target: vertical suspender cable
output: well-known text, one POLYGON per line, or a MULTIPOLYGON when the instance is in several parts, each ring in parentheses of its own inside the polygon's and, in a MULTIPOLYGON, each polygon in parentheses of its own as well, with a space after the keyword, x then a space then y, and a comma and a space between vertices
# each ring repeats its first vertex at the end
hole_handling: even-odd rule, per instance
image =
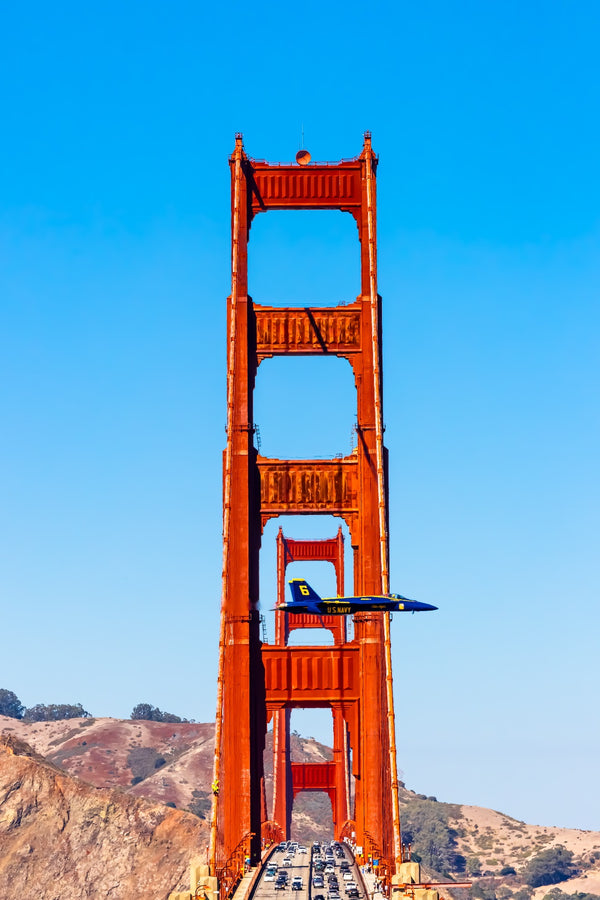
POLYGON ((216 858, 218 797, 220 777, 221 737, 222 732, 225 642, 226 626, 226 581, 228 568, 231 502, 231 482, 233 423, 235 351, 237 309, 238 275, 239 213, 242 145, 240 137, 236 137, 232 234, 232 281, 227 358, 227 435, 224 478, 222 589, 221 619, 220 626, 218 676, 215 733, 215 750, 213 774, 213 788, 209 853, 209 862, 211 874, 216 876, 216 858))
MULTIPOLYGON (((365 166, 367 202, 367 226, 369 269, 369 285, 372 329, 372 347, 376 440, 376 458, 378 497, 378 506, 382 583, 382 593, 389 593, 388 544, 383 449, 383 426, 379 345, 378 292, 377 294, 374 191, 370 136, 366 141, 365 166)), ((391 650, 390 613, 383 613, 385 669, 392 804, 394 851, 396 868, 401 858, 400 825, 395 728, 391 650)))

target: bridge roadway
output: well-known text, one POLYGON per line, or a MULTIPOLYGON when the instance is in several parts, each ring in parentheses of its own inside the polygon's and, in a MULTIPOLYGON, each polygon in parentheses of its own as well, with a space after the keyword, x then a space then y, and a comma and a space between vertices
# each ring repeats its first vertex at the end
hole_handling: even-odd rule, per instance
POLYGON ((287 842, 286 849, 282 849, 283 845, 276 846, 263 865, 259 878, 255 882, 251 900, 369 900, 362 875, 350 848, 343 843, 330 844, 322 841, 320 851, 309 844, 304 846, 300 841, 298 847, 294 847, 294 842, 287 842), (355 890, 347 889, 348 880, 343 877, 344 870, 350 872, 355 890), (278 878, 282 873, 287 875, 287 882, 283 888, 278 883, 278 878), (302 886, 298 889, 293 887, 295 878, 301 878, 302 886), (337 886, 329 881, 332 874, 337 880, 337 886), (319 874, 323 875, 320 882, 314 883, 319 874), (333 850, 333 858, 325 852, 333 850), (301 852, 302 847, 306 847, 306 852, 301 852), (318 868, 323 868, 322 873, 318 872, 318 868), (326 869, 330 865, 333 871, 326 869))

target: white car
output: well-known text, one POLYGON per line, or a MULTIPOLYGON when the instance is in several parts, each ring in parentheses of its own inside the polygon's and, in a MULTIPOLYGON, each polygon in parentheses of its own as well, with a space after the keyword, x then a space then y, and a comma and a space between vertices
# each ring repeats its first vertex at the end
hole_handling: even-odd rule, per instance
POLYGON ((344 871, 342 876, 345 881, 354 881, 354 877, 350 871, 344 871))
POLYGON ((266 882, 270 882, 275 881, 275 880, 277 876, 277 872, 276 868, 275 870, 268 869, 265 875, 264 880, 266 882))
POLYGON ((292 865, 292 860, 290 856, 285 856, 282 862, 283 867, 284 866, 291 867, 292 865))

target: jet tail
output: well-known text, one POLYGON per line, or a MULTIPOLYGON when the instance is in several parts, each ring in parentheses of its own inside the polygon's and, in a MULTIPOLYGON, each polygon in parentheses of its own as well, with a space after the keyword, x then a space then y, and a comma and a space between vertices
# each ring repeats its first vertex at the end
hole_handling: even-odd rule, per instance
POLYGON ((321 602, 321 598, 307 582, 303 579, 290 579, 289 584, 293 603, 306 607, 308 612, 315 614, 320 616, 320 612, 317 604, 321 602))

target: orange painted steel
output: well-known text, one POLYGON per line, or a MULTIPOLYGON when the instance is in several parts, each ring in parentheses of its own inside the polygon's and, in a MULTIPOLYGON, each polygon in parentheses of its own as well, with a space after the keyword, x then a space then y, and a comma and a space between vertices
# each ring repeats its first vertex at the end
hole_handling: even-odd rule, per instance
POLYGON ((302 791, 322 791, 327 793, 332 803, 332 807, 335 808, 336 792, 336 766, 334 762, 326 762, 322 763, 291 763, 293 792, 295 796, 302 791))
MULTIPOLYGON (((209 860, 214 871, 230 871, 242 848, 254 863, 259 860, 261 825, 265 817, 263 759, 267 718, 274 717, 276 753, 287 752, 281 736, 289 726, 290 709, 298 707, 331 707, 350 740, 356 807, 339 828, 354 827, 355 843, 375 849, 388 873, 399 859, 399 830, 388 614, 364 613, 354 616, 354 640, 338 635, 334 647, 261 646, 257 605, 259 554, 262 529, 269 518, 286 514, 332 514, 341 517, 349 527, 354 556, 354 595, 388 591, 387 459, 383 441, 381 352, 381 300, 377 292, 376 259, 375 157, 368 132, 360 156, 333 164, 281 165, 248 159, 239 134, 231 160, 232 194, 232 290, 228 302, 227 406, 227 444, 224 457, 223 583, 214 785, 216 789, 209 860), (348 306, 303 308, 258 306, 248 295, 247 254, 250 229, 254 215, 278 209, 335 209, 350 213, 357 222, 361 265, 360 294, 348 306), (258 455, 253 438, 253 388, 258 367, 263 359, 284 354, 305 356, 331 354, 351 362, 357 391, 357 448, 349 457, 331 460, 279 460, 258 455)), ((335 762, 336 784, 342 767, 335 762)))

